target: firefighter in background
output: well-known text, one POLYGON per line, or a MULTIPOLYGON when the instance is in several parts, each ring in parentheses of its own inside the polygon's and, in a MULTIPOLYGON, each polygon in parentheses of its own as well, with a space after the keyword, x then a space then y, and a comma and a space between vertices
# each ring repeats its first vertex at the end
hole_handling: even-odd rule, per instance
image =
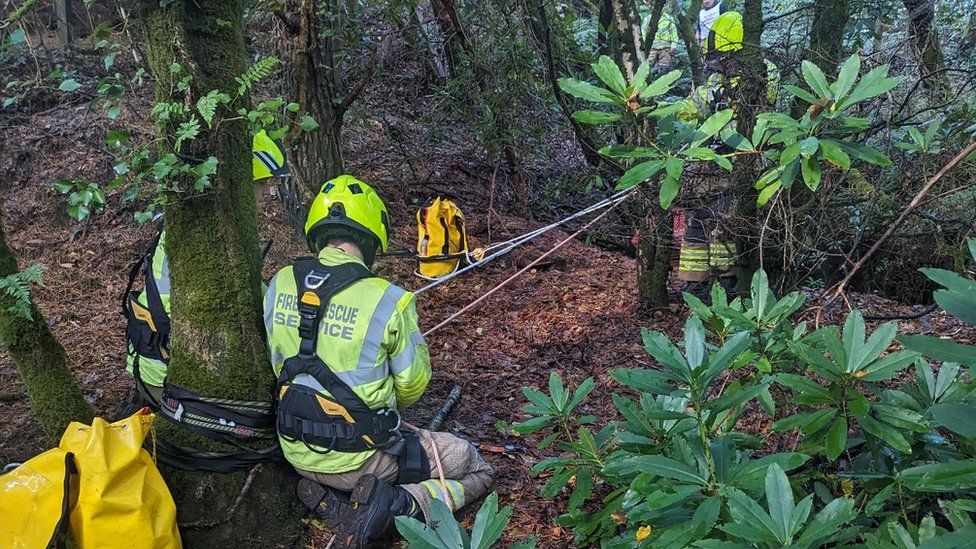
MULTIPOLYGON (((670 71, 677 48, 679 39, 677 25, 674 17, 667 12, 667 6, 661 14, 647 60, 653 72, 663 74, 670 71)), ((646 41, 650 30, 651 10, 645 6, 641 6, 642 18, 641 32, 643 41, 646 41)))
MULTIPOLYGON (((729 291, 736 287, 738 275, 738 247, 728 230, 726 220, 732 209, 732 198, 727 195, 711 202, 707 207, 686 212, 684 227, 675 227, 676 234, 683 233, 680 242, 678 278, 685 282, 685 291, 707 297, 712 282, 718 282, 729 291)), ((707 65, 711 72, 704 86, 698 88, 686 102, 688 106, 684 114, 690 118, 702 119, 715 112, 729 108, 737 110, 736 93, 740 78, 741 64, 737 54, 743 47, 743 24, 741 13, 730 11, 720 15, 713 24, 704 45, 707 65)), ((778 69, 767 60, 767 102, 776 103, 779 77, 778 69)))

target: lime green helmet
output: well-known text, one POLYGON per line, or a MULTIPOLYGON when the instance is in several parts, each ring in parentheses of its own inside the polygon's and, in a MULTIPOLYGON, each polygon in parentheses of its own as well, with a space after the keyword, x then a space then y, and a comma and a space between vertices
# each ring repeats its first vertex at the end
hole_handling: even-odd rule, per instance
POLYGON ((278 141, 272 139, 265 131, 261 130, 252 139, 252 176, 254 182, 273 177, 284 177, 291 175, 285 158, 284 149, 278 141))
POLYGON ((376 191, 366 183, 349 175, 340 175, 324 184, 311 204, 305 226, 305 232, 310 248, 316 251, 322 247, 331 236, 346 236, 364 238, 373 245, 362 249, 367 265, 371 264, 376 249, 386 252, 388 245, 389 220, 386 206, 376 191))

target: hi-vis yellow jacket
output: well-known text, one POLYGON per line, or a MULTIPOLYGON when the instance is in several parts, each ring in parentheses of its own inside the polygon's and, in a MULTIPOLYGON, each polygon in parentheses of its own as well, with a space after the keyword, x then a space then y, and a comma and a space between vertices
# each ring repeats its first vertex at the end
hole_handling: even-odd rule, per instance
MULTIPOLYGON (((162 231, 157 245, 153 253, 151 262, 152 282, 156 285, 165 314, 169 317, 170 311, 170 299, 171 289, 168 260, 165 253, 166 232, 162 231)), ((165 380, 168 367, 165 362, 144 356, 137 356, 130 343, 126 343, 129 347, 127 358, 126 368, 130 375, 133 375, 134 360, 139 359, 140 376, 147 385, 161 387, 165 380)), ((138 295, 138 302, 144 307, 148 307, 148 299, 145 289, 138 295)))
MULTIPOLYGON (((374 277, 357 281, 334 296, 322 317, 317 347, 318 357, 371 408, 394 407, 404 408, 417 401, 425 391, 431 375, 429 351, 420 331, 414 295, 384 279, 374 277)), ((286 359, 298 354, 300 338, 298 331, 297 292, 293 269, 290 265, 278 272, 272 279, 265 295, 264 316, 273 370, 277 377, 286 359)), ((353 453, 334 451, 324 454, 313 452, 302 443, 280 439, 284 455, 295 468, 322 473, 341 473, 358 469, 376 450, 353 453)), ((333 266, 360 260, 340 249, 327 247, 317 255, 322 265, 333 266)))

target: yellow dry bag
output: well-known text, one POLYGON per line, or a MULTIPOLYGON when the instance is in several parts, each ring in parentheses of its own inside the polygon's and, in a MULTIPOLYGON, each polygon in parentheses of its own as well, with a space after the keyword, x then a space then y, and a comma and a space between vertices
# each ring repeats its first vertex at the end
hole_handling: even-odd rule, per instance
POLYGON ((181 543, 176 521, 176 507, 168 489, 150 456, 142 446, 155 416, 144 410, 128 418, 111 424, 97 417, 90 426, 75 422, 68 426, 58 447, 33 458, 0 478, 0 547, 22 549, 53 547, 63 535, 66 524, 70 525, 70 534, 77 548, 124 548, 180 549, 181 543))
POLYGON ((463 214, 454 201, 449 198, 438 196, 429 200, 417 212, 418 241, 417 248, 418 268, 415 275, 427 279, 436 279, 454 272, 459 268, 462 262, 469 262, 468 244, 465 231, 463 214))

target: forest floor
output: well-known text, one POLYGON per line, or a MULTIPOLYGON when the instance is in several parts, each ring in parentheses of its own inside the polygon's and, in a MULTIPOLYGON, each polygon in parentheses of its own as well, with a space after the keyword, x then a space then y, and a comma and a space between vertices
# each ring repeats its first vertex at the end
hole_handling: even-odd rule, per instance
MULTIPOLYGON (((544 548, 570 545, 572 533, 553 524, 566 505, 541 499, 537 494, 544 481, 529 474, 532 465, 551 453, 535 449, 535 437, 522 438, 496 428, 498 420, 510 423, 521 419, 522 387, 544 388, 551 370, 559 371, 570 388, 592 375, 597 387, 580 411, 597 416, 602 425, 617 418, 610 396, 615 385, 609 375, 613 368, 653 365, 639 343, 643 326, 679 338, 687 312, 676 303, 666 312, 643 312, 635 296, 635 261, 623 255, 574 241, 476 308, 428 338, 435 373, 427 396, 408 414, 416 423, 426 423, 454 384, 463 386, 463 398, 442 427, 479 444, 524 446, 526 453, 486 453, 494 469, 501 504, 514 507, 507 540, 536 535, 544 548)), ((149 92, 132 98, 117 121, 106 120, 85 102, 55 101, 32 107, 33 114, 5 120, 0 128, 0 171, 5 174, 0 189, 5 208, 7 236, 22 265, 46 264, 45 285, 34 292, 39 306, 64 347, 83 392, 101 416, 111 416, 133 387, 125 371, 124 324, 119 308, 129 269, 153 237, 154 227, 133 222, 132 209, 121 206, 122 191, 111 191, 106 212, 78 225, 67 217, 64 197, 52 190, 52 182, 65 177, 105 182, 111 179, 113 156, 104 143, 105 128, 123 126, 147 134, 152 131, 140 113, 148 112, 149 92)), ((402 110, 394 120, 387 116, 355 118, 348 126, 348 171, 375 185, 391 205, 397 243, 411 243, 415 240, 414 210, 430 192, 449 189, 461 197, 474 245, 486 244, 489 224, 486 214, 492 166, 473 144, 447 136, 423 154, 403 159, 389 129, 410 132, 411 110, 402 110), (412 182, 401 175, 406 163, 415 174, 412 182)), ((567 235, 555 231, 512 254, 418 297, 422 328, 429 328, 482 294, 567 235)), ((49 447, 33 417, 12 360, 0 354, 0 465, 26 459, 49 447)), ((259 218, 263 241, 274 240, 264 268, 266 279, 293 258, 307 253, 272 199, 259 218)), ((904 330, 973 339, 972 331, 940 312, 903 325, 904 330)), ((378 261, 377 273, 410 290, 425 284, 412 275, 412 261, 387 256, 378 261)), ((491 236, 496 240, 542 225, 514 215, 491 215, 491 236)), ((875 296, 851 295, 852 305, 886 315, 910 310, 875 296)), ((764 435, 769 426, 746 416, 751 431, 764 435)), ((326 535, 311 527, 313 547, 325 546, 326 535)), ((837 322, 844 314, 838 307, 827 315, 828 321, 837 322)), ((470 526, 472 512, 464 516, 470 526)))

